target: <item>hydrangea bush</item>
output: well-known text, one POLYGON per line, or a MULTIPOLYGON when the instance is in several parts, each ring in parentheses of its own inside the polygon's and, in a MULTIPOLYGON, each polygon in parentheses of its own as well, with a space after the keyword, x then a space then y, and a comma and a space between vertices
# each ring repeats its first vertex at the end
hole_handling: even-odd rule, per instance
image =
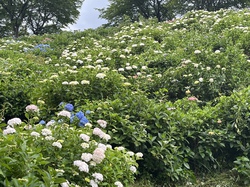
POLYGON ((7 186, 58 186, 59 183, 62 186, 116 186, 126 186, 133 183, 138 165, 136 161, 142 159, 142 154, 129 151, 122 147, 112 147, 108 142, 111 137, 105 131, 106 125, 110 125, 104 120, 99 120, 93 124, 86 122, 83 127, 79 127, 73 123, 69 123, 70 117, 66 112, 73 112, 73 105, 66 103, 65 110, 58 113, 58 117, 54 118, 53 122, 50 121, 44 124, 32 123, 33 118, 37 118, 37 113, 39 109, 36 105, 27 105, 26 111, 29 116, 34 115, 27 121, 23 121, 19 118, 15 118, 11 119, 7 122, 7 126, 2 129, 0 135, 1 144, 0 179, 2 185, 7 186))
MULTIPOLYGON (((95 170, 111 157, 117 162, 125 163, 122 150, 106 148, 105 157, 97 144, 109 142, 112 147, 125 147, 130 151, 143 153, 143 160, 139 161, 139 173, 150 177, 161 185, 177 186, 187 182, 194 183, 196 174, 202 172, 232 170, 235 175, 246 181, 249 150, 248 140, 249 108, 248 104, 249 92, 250 63, 249 51, 250 47, 249 10, 221 10, 213 12, 201 11, 191 11, 179 19, 158 23, 151 19, 111 28, 90 29, 83 32, 53 34, 41 36, 28 36, 19 41, 5 39, 1 40, 1 59, 0 116, 4 124, 11 120, 8 128, 3 128, 4 138, 21 135, 27 138, 28 127, 32 125, 32 138, 36 137, 39 144, 35 148, 43 151, 41 159, 45 159, 39 167, 42 171, 34 173, 34 181, 44 182, 43 178, 48 172, 56 183, 64 181, 66 185, 78 179, 73 170, 78 173, 80 169, 85 175, 81 185, 105 183, 104 169, 111 179, 114 175, 121 176, 117 169, 113 174, 109 174, 116 166, 108 164, 99 170, 95 170), (64 150, 68 147, 77 153, 65 157, 68 162, 57 156, 51 150, 64 150), (98 142, 85 149, 87 154, 82 155, 79 141, 98 142), (101 162, 94 167, 88 163, 94 160, 90 156, 100 154, 101 162), (43 46, 47 43, 52 50, 31 50, 36 46, 43 46), (63 175, 53 171, 65 166, 63 175), (48 156, 55 160, 51 164, 46 164, 48 156), (34 103, 40 110, 31 105, 23 112, 28 103, 34 103), (46 138, 42 133, 48 135, 47 139, 54 138, 48 141, 41 141, 46 138), (121 158, 115 160, 116 154, 121 154, 121 158), (73 141, 77 147, 72 146, 73 141)), ((113 181, 109 181, 107 185, 125 186, 123 179, 118 177, 113 181)), ((134 165, 130 165, 131 172, 135 171, 134 165)))

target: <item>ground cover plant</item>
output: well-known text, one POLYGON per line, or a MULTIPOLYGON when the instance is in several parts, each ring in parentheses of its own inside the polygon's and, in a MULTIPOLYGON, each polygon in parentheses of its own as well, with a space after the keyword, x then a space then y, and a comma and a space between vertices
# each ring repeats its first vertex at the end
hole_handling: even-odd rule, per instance
POLYGON ((249 185, 249 135, 250 53, 250 12, 246 9, 241 11, 223 10, 214 12, 194 11, 188 13, 180 19, 159 23, 152 19, 112 28, 101 28, 72 33, 66 32, 48 35, 23 37, 17 41, 9 39, 1 39, 0 58, 1 80, 0 93, 1 143, 0 180, 4 186, 56 186, 60 185, 65 186, 133 186, 134 178, 142 178, 160 186, 196 186, 200 181, 200 176, 209 175, 214 171, 227 173, 236 185, 249 185), (101 161, 94 158, 95 151, 101 155, 101 161))

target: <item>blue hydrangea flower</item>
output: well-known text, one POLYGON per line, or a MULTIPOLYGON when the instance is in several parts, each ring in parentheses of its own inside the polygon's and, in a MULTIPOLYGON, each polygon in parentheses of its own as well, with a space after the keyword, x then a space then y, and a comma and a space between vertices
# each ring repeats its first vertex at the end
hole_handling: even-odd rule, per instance
POLYGON ((66 104, 64 108, 66 108, 64 109, 70 112, 72 112, 74 110, 74 106, 72 104, 68 103, 69 104, 66 104))
POLYGON ((43 120, 42 119, 39 123, 39 124, 44 125, 47 123, 43 120))
POLYGON ((76 117, 80 120, 84 117, 85 117, 83 112, 81 111, 80 111, 76 113, 76 117))
POLYGON ((86 115, 91 113, 90 109, 89 111, 88 109, 85 113, 86 115))
POLYGON ((33 48, 38 49, 42 52, 46 52, 49 47, 50 49, 50 45, 48 44, 39 44, 37 45, 33 48))
POLYGON ((64 102, 60 102, 59 105, 59 106, 63 106, 64 104, 64 102))
POLYGON ((78 125, 78 126, 83 127, 84 127, 86 123, 89 123, 88 119, 84 116, 80 121, 78 125))
POLYGON ((75 115, 73 114, 71 114, 70 121, 70 123, 73 123, 75 115))

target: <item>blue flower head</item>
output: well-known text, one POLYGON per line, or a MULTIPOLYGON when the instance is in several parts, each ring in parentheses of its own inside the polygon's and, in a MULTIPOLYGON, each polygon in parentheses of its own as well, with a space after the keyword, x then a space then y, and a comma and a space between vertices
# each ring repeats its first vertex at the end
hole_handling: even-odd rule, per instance
POLYGON ((86 113, 86 115, 91 113, 91 111, 90 110, 86 110, 85 115, 86 113))
POLYGON ((71 114, 70 121, 70 123, 73 123, 75 115, 73 114, 71 114))
POLYGON ((74 106, 72 104, 68 103, 69 104, 66 104, 64 108, 66 108, 64 109, 70 112, 72 112, 74 110, 74 106))
POLYGON ((85 117, 83 112, 81 111, 80 111, 76 113, 76 117, 80 120, 84 117, 85 117))
POLYGON ((84 116, 80 121, 78 125, 78 126, 82 127, 86 126, 84 125, 89 122, 87 118, 84 116))
POLYGON ((59 106, 63 106, 64 104, 64 102, 60 102, 59 105, 59 106))
POLYGON ((39 123, 39 124, 44 125, 47 123, 43 120, 42 119, 39 123))

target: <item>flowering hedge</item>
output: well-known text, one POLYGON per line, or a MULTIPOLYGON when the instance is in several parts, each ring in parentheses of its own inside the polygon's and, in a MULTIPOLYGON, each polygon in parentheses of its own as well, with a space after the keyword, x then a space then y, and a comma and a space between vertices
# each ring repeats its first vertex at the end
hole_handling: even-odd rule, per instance
MULTIPOLYGON (((51 125, 52 135, 57 137, 49 145, 42 142, 35 148, 41 151, 44 145, 48 148, 62 150, 66 147, 76 152, 76 156, 66 157, 70 165, 67 172, 73 172, 71 168, 87 171, 85 159, 90 159, 90 154, 81 155, 79 145, 81 132, 90 136, 91 140, 108 142, 114 147, 124 146, 130 151, 143 153, 143 159, 139 163, 139 173, 149 175, 160 184, 177 185, 188 182, 194 183, 196 174, 205 171, 221 170, 228 169, 241 178, 243 182, 247 183, 249 158, 248 139, 249 108, 248 103, 249 92, 250 62, 249 52, 250 46, 249 9, 236 11, 230 10, 222 10, 214 12, 200 11, 193 11, 188 13, 181 18, 161 23, 157 23, 153 20, 122 25, 114 28, 99 28, 95 30, 90 29, 83 32, 72 33, 66 32, 38 37, 28 36, 19 41, 1 39, 0 76, 2 80, 0 90, 0 116, 3 120, 3 138, 12 137, 23 133, 26 138, 28 131, 21 132, 22 128, 30 123, 34 129, 33 136, 40 134, 37 140, 45 137, 41 134, 45 124, 51 125), (10 127, 6 129, 6 122, 20 118, 22 122, 17 128, 10 127), (29 110, 37 112, 37 108, 30 106, 24 115, 24 108, 31 103, 39 107, 39 112, 34 116, 29 110), (45 46, 46 50, 34 49, 34 46, 45 46), (78 142, 78 148, 73 148, 74 141, 78 142), (87 124, 97 124, 91 129, 87 124), (65 133, 69 138, 60 136, 65 133), (67 129, 61 133, 60 128, 67 129), (74 136, 66 133, 72 131, 74 136)), ((105 180, 99 174, 89 173, 82 182, 76 175, 63 175, 59 180, 63 178, 73 183, 79 180, 85 185, 96 177, 99 182, 105 180)), ((108 167, 102 167, 97 173, 104 169, 107 173, 110 185, 124 183, 121 178, 113 178, 113 175, 125 175, 129 170, 118 172, 119 168, 112 173, 108 167)), ((98 166, 102 165, 105 159, 113 158, 116 163, 127 158, 122 154, 115 160, 115 155, 121 153, 117 150, 108 148, 105 152, 105 158, 98 166)), ((52 176, 57 176, 53 169, 57 169, 53 164, 59 163, 63 165, 63 161, 54 161, 49 164, 42 164, 41 168, 52 176)), ((44 174, 35 171, 34 177, 39 181, 44 174)), ((97 145, 93 145, 87 152, 93 155, 97 145)), ((95 153, 103 156, 103 152, 98 149, 95 153)), ((45 155, 51 154, 45 151, 45 155)))
POLYGON ((34 122, 39 115, 39 108, 35 105, 28 105, 26 108, 26 116, 30 116, 28 121, 23 121, 19 118, 15 118, 8 120, 7 125, 0 134, 1 145, 0 178, 1 184, 5 186, 58 186, 59 183, 62 186, 84 186, 88 185, 93 187, 98 186, 117 186, 119 187, 133 183, 134 175, 137 171, 137 165, 136 160, 142 159, 143 154, 128 151, 123 147, 113 147, 107 143, 111 136, 105 133, 105 128, 108 124, 103 120, 99 120, 93 125, 87 122, 84 124, 85 128, 79 128, 74 122, 69 123, 73 105, 67 104, 64 110, 58 113, 58 117, 53 120, 43 124, 34 122))

